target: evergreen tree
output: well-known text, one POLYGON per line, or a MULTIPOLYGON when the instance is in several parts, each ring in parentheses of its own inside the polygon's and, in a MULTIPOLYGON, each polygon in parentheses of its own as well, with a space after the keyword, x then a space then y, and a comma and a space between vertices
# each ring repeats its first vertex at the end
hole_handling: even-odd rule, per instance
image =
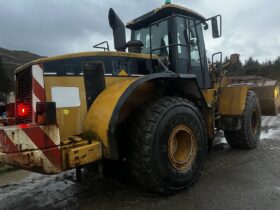
POLYGON ((252 57, 251 57, 247 60, 246 60, 243 68, 247 75, 256 75, 260 74, 261 70, 261 66, 259 62, 252 57))
POLYGON ((243 74, 242 69, 243 64, 242 63, 240 60, 236 63, 232 63, 231 64, 230 59, 227 55, 224 60, 225 70, 227 71, 227 75, 230 76, 234 76, 241 75, 243 74))
POLYGON ((227 64, 230 60, 228 56, 227 55, 224 59, 223 65, 227 64))
POLYGON ((275 66, 275 68, 280 70, 280 56, 278 56, 274 62, 273 61, 273 65, 275 66))
MULTIPOLYGON (((224 69, 227 71, 227 76, 232 76, 253 75, 257 75, 265 77, 271 79, 280 81, 280 56, 279 56, 274 60, 267 60, 261 63, 256 59, 252 57, 250 57, 245 61, 244 65, 239 61, 240 62, 234 64, 226 65, 224 69)), ((224 65, 228 63, 229 61, 229 57, 225 57, 223 64, 224 65)))

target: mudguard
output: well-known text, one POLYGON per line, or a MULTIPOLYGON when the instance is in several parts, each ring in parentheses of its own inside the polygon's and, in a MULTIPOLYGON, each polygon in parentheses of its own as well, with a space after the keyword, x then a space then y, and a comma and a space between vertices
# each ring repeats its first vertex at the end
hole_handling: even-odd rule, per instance
POLYGON ((223 116, 242 116, 245 106, 247 96, 249 88, 248 86, 235 86, 233 87, 222 87, 220 90, 220 95, 218 99, 219 109, 219 113, 223 116))
POLYGON ((178 93, 172 93, 175 95, 179 95, 183 97, 187 97, 197 101, 203 106, 207 106, 207 104, 197 82, 195 75, 188 74, 182 75, 171 73, 158 73, 140 77, 127 77, 127 79, 113 84, 107 87, 97 98, 89 110, 83 127, 83 132, 86 134, 92 133, 93 136, 101 141, 103 146, 103 157, 110 159, 118 160, 118 150, 116 136, 117 125, 121 122, 134 110, 148 101, 152 100, 157 95, 164 95, 169 90, 177 89, 178 93))

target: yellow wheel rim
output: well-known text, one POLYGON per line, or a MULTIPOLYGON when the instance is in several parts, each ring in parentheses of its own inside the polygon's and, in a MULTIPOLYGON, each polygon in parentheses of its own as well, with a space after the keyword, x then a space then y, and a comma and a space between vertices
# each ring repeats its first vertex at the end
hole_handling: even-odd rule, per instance
POLYGON ((257 134, 258 133, 259 121, 259 114, 257 110, 258 109, 254 109, 251 116, 251 129, 253 134, 257 134))
POLYGON ((168 143, 168 154, 171 165, 176 169, 182 171, 187 170, 191 167, 193 162, 195 159, 197 151, 197 143, 194 134, 190 128, 188 126, 184 125, 177 125, 172 131, 169 138, 168 143))

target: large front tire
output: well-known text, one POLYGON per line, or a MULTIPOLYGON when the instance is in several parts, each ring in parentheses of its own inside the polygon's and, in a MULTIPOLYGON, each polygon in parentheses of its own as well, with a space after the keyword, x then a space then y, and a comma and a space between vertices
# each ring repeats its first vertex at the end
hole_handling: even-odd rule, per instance
POLYGON ((197 178, 201 171, 205 156, 207 147, 207 142, 206 133, 203 120, 197 108, 188 100, 176 97, 165 97, 143 107, 137 114, 133 123, 131 131, 128 152, 128 162, 132 172, 138 182, 151 191, 167 194, 171 194, 184 189, 191 185, 197 178))
POLYGON ((234 131, 226 131, 225 129, 225 136, 228 143, 231 147, 235 148, 248 149, 252 149, 256 148, 259 142, 261 131, 261 110, 259 102, 257 95, 253 92, 249 90, 247 97, 245 107, 242 118, 242 126, 240 130, 234 131))

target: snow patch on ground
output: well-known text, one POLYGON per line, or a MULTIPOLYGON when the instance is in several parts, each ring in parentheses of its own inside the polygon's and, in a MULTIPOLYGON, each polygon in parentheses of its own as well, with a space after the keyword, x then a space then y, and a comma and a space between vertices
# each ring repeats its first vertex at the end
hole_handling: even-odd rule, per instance
MULTIPOLYGON (((262 120, 262 128, 263 128, 261 133, 260 140, 272 139, 275 140, 280 140, 280 115, 273 117, 263 117, 262 120)), ((227 144, 227 142, 223 134, 223 132, 221 132, 218 138, 219 140, 219 142, 227 144)))
MULTIPOLYGON (((260 140, 272 139, 276 140, 280 140, 280 129, 270 129, 266 131, 262 131, 260 138, 260 140)), ((226 139, 225 137, 221 137, 220 140, 221 143, 227 143, 226 139)))
POLYGON ((224 137, 222 138, 221 139, 221 143, 227 143, 226 138, 224 137))
POLYGON ((280 115, 273 117, 263 117, 262 120, 262 125, 263 129, 261 135, 261 140, 269 139, 280 140, 280 115))
POLYGON ((270 129, 266 131, 262 131, 261 135, 260 139, 261 137, 261 140, 269 139, 273 139, 278 140, 280 139, 280 129, 270 129))
POLYGON ((280 115, 272 117, 262 117, 262 126, 265 127, 279 127, 280 125, 280 115))
POLYGON ((280 187, 278 186, 274 187, 272 188, 274 189, 272 189, 274 193, 279 194, 280 196, 280 187))

